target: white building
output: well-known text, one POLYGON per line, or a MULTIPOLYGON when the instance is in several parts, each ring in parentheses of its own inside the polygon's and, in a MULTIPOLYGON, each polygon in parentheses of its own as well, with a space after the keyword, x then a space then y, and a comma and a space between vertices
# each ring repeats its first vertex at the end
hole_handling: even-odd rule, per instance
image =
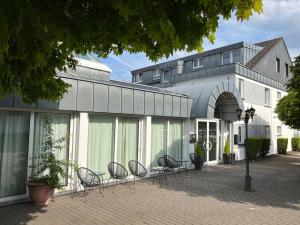
MULTIPOLYGON (((5 203, 19 199, 28 198, 27 181, 32 173, 31 168, 40 152, 43 141, 42 117, 46 115, 51 119, 55 137, 67 137, 62 152, 57 153, 58 159, 65 159, 98 172, 106 172, 106 178, 109 178, 107 166, 110 161, 117 161, 126 167, 129 160, 138 160, 149 170, 157 164, 157 158, 167 153, 177 159, 189 159, 189 153, 194 152, 194 143, 190 143, 191 134, 195 133, 204 146, 211 149, 207 155, 207 164, 222 162, 222 156, 224 141, 229 140, 237 160, 244 159, 243 132, 243 122, 237 121, 236 108, 244 109, 252 105, 256 110, 256 115, 249 131, 251 136, 269 136, 271 140, 270 154, 277 153, 276 142, 277 136, 288 137, 290 150, 290 139, 293 135, 293 131, 282 125, 273 112, 278 98, 286 94, 284 84, 290 77, 289 68, 291 61, 283 39, 276 39, 254 45, 250 45, 243 42, 176 60, 133 71, 134 81, 142 84, 134 84, 110 80, 110 69, 92 56, 78 56, 78 65, 76 70, 57 74, 65 81, 72 85, 61 101, 53 103, 41 100, 36 104, 29 105, 22 103, 22 98, 13 93, 0 99, 0 202, 5 203)), ((66 191, 77 185, 74 172, 71 168, 67 168, 69 178, 66 182, 66 191)))

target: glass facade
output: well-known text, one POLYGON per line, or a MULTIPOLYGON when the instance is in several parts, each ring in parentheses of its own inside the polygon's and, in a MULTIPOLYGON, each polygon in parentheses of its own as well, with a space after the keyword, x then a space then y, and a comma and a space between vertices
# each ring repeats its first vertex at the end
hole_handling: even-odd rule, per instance
POLYGON ((26 194, 27 169, 28 159, 29 128, 30 113, 24 112, 16 112, 0 111, 0 185, 0 198, 18 195, 26 194))
POLYGON ((89 115, 88 135, 88 139, 87 162, 87 167, 92 170, 96 172, 106 172, 105 177, 110 177, 107 170, 107 166, 109 162, 113 161, 113 157, 114 127, 114 122, 115 118, 107 116, 89 115))

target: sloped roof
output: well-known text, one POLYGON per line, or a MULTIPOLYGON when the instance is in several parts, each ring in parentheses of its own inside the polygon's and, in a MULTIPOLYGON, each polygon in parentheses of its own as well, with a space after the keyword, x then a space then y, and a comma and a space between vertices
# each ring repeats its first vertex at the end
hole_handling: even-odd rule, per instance
POLYGON ((250 68, 251 69, 269 52, 273 47, 283 39, 281 36, 280 38, 278 38, 261 42, 254 44, 256 45, 263 48, 263 49, 256 54, 248 63, 247 61, 246 67, 250 68))

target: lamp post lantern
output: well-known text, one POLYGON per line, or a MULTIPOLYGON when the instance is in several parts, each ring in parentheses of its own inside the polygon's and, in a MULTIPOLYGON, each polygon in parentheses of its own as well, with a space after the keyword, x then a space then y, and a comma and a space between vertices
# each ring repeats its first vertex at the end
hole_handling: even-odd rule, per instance
MULTIPOLYGON (((252 191, 252 187, 251 183, 252 179, 250 175, 249 166, 249 158, 248 141, 248 124, 250 117, 252 120, 255 114, 255 110, 251 105, 251 107, 249 110, 248 108, 244 111, 245 113, 245 117, 243 118, 245 123, 246 139, 245 145, 246 161, 246 168, 245 183, 244 190, 247 191, 252 191)), ((241 119, 241 117, 243 110, 241 109, 237 109, 236 111, 239 119, 241 119)))

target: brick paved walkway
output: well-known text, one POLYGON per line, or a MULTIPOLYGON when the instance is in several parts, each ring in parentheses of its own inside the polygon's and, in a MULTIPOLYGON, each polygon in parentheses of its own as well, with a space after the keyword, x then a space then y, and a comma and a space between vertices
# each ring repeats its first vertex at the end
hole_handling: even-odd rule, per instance
POLYGON ((169 184, 161 187, 156 183, 152 184, 151 180, 147 179, 137 182, 135 190, 131 190, 125 185, 118 186, 113 194, 110 188, 106 189, 103 197, 96 191, 91 192, 85 200, 79 196, 72 199, 68 196, 55 197, 55 201, 46 208, 41 208, 25 203, 0 208, 0 224, 37 224, 41 225, 48 224, 136 224, 290 224, 300 224, 300 153, 295 153, 285 156, 280 156, 269 159, 251 163, 251 173, 253 177, 253 185, 255 192, 243 192, 244 164, 238 164, 231 166, 222 165, 209 167, 206 171, 191 171, 188 175, 184 175, 176 181, 173 177, 169 179, 169 184))

